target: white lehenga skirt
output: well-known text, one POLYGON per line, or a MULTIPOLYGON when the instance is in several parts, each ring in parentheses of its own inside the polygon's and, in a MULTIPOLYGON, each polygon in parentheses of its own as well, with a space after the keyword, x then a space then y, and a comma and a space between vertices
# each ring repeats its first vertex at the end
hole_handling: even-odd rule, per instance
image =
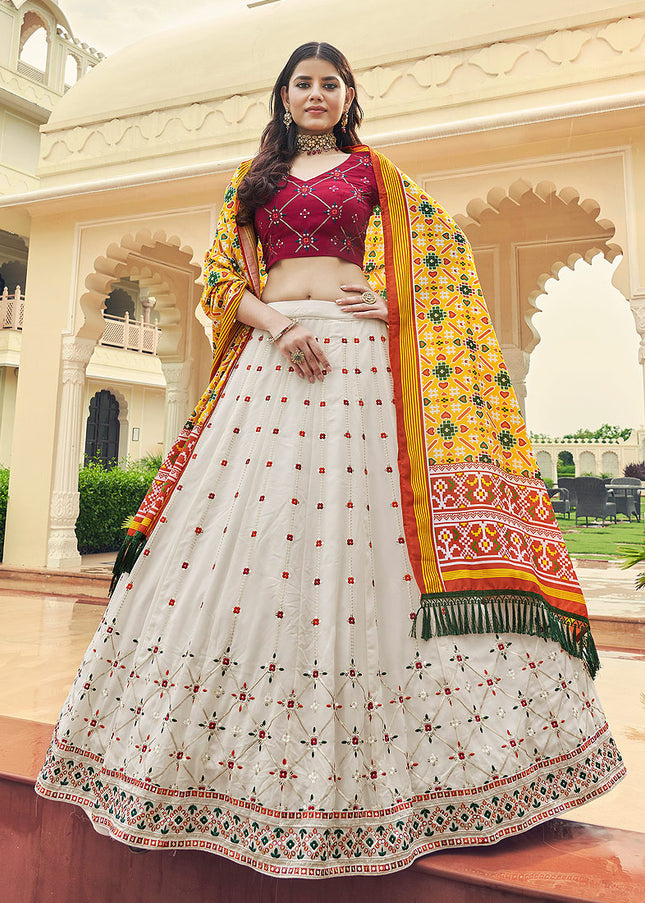
POLYGON ((320 877, 393 871, 438 848, 495 842, 597 796, 621 778, 623 769, 591 681, 581 661, 568 655, 553 641, 513 634, 414 639, 408 634, 419 597, 406 552, 398 481, 395 418, 384 323, 346 315, 330 302, 308 301, 276 304, 287 316, 296 316, 321 340, 334 368, 321 384, 298 379, 260 330, 254 332, 174 494, 131 575, 122 577, 72 686, 36 788, 40 794, 82 805, 97 829, 133 846, 207 849, 274 875, 320 877))

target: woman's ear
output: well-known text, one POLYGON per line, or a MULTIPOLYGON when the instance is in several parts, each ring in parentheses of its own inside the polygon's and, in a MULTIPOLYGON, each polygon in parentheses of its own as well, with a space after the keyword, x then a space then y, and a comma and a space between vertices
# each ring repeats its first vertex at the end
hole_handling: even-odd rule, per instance
POLYGON ((288 91, 287 87, 283 85, 280 92, 283 105, 286 111, 288 108, 288 91))

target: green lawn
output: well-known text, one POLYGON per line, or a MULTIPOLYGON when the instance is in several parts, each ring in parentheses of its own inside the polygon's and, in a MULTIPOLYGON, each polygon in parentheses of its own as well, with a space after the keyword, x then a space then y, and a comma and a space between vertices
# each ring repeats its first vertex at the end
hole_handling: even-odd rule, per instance
POLYGON ((620 558, 617 551, 619 546, 630 546, 636 548, 642 546, 645 535, 645 524, 634 521, 629 522, 619 517, 617 525, 606 519, 604 527, 599 524, 593 524, 589 518, 589 526, 585 526, 584 519, 580 519, 576 527, 573 512, 570 519, 560 516, 556 517, 560 526, 569 552, 572 557, 602 559, 620 558))

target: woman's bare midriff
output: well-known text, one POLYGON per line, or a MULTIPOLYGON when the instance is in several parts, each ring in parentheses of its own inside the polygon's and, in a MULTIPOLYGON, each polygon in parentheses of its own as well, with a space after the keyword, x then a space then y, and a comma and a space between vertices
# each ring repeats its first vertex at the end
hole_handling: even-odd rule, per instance
POLYGON ((306 300, 311 299, 335 301, 344 296, 340 285, 364 285, 365 289, 369 288, 365 275, 360 267, 345 260, 331 257, 318 257, 306 259, 286 259, 276 262, 269 272, 261 300, 266 303, 289 300, 306 300))

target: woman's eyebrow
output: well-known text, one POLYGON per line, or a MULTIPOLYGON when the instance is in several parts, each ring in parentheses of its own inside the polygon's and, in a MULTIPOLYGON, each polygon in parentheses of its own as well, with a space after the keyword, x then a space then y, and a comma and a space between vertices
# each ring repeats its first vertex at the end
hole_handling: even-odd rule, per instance
MULTIPOLYGON (((301 75, 297 74, 292 77, 298 80, 311 80, 311 76, 305 75, 301 75)), ((339 78, 333 75, 329 75, 322 78, 323 81, 334 81, 338 82, 339 78)))

